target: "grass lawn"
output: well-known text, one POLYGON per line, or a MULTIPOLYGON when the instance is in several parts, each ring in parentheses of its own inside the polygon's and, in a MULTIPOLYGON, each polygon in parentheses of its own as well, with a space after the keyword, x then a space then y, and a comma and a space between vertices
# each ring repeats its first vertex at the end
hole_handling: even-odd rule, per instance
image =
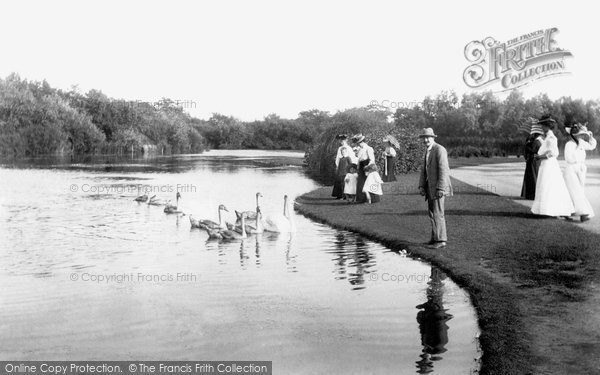
MULTIPOLYGON (((423 259, 439 267, 450 275, 452 279, 467 290, 477 311, 481 332, 480 341, 484 353, 482 359, 482 374, 526 374, 530 373, 583 374, 599 373, 600 365, 600 325, 597 314, 598 293, 593 291, 600 277, 600 236, 579 228, 577 224, 559 219, 534 217, 525 207, 510 200, 467 185, 457 180, 452 180, 458 194, 446 200, 446 216, 449 241, 446 249, 432 250, 423 244, 429 240, 430 224, 426 212, 426 204, 417 191, 418 174, 399 175, 400 182, 385 184, 382 202, 372 205, 352 205, 330 199, 331 187, 320 188, 298 198, 296 208, 302 214, 335 227, 361 233, 388 246, 394 250, 407 249, 411 256, 423 259)), ((488 159, 479 158, 482 163, 488 159)))

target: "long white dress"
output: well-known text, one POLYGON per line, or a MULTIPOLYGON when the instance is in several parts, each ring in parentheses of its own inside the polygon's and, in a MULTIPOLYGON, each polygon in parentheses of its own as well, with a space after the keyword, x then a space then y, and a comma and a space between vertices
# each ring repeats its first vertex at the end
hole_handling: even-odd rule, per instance
POLYGON ((593 209, 585 195, 584 191, 587 168, 585 164, 586 155, 586 151, 595 149, 597 143, 594 138, 591 138, 589 143, 581 139, 579 140, 579 144, 572 140, 566 143, 564 151, 565 157, 567 164, 563 174, 569 192, 574 206, 576 215, 588 215, 593 218, 594 214, 593 209))
POLYGON ((542 159, 539 170, 536 186, 536 196, 532 207, 531 212, 537 215, 558 216, 571 216, 575 211, 569 192, 567 188, 557 160, 559 153, 556 136, 549 130, 538 151, 538 155, 547 155, 547 159, 542 159))

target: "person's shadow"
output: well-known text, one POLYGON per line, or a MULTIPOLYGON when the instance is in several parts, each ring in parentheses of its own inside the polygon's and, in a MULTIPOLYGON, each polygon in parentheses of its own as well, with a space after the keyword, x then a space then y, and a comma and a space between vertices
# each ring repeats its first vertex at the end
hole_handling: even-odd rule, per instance
POLYGON ((448 325, 445 323, 453 317, 443 306, 443 298, 444 286, 442 280, 446 279, 446 275, 436 267, 432 267, 430 279, 426 292, 428 301, 415 307, 420 310, 417 314, 417 319, 421 336, 421 344, 423 347, 420 357, 416 364, 418 374, 427 374, 434 371, 434 362, 443 359, 440 355, 446 351, 445 345, 448 343, 448 325))

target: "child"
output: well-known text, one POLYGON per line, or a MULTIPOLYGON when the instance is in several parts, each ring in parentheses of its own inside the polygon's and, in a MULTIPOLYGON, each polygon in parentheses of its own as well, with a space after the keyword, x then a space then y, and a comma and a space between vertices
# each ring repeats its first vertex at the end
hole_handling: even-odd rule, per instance
POLYGON ((364 184, 363 191, 366 194, 368 203, 370 204, 380 202, 380 196, 383 195, 382 187, 383 181, 379 175, 377 166, 374 164, 370 164, 365 167, 365 172, 367 176, 364 184))
POLYGON ((348 172, 345 177, 344 182, 345 182, 344 191, 345 196, 347 201, 349 202, 355 203, 356 197, 356 190, 358 174, 357 171, 357 164, 350 164, 348 168, 348 172))

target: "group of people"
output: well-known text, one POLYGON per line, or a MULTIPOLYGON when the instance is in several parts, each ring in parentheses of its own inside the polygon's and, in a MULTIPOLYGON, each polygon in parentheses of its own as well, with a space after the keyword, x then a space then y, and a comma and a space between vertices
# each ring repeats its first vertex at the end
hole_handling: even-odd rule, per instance
POLYGON ((384 137, 386 147, 382 154, 384 163, 383 178, 379 173, 379 168, 376 163, 375 153, 373 148, 367 144, 365 135, 357 134, 350 139, 353 145, 349 144, 347 135, 341 134, 336 137, 340 143, 335 160, 336 170, 332 196, 337 199, 343 199, 351 203, 375 203, 380 202, 383 191, 382 186, 384 182, 396 181, 394 169, 396 153, 395 147, 399 147, 397 140, 392 136, 384 137))
MULTIPOLYGON (((395 167, 396 149, 400 146, 394 136, 387 136, 383 139, 386 145, 382 155, 384 167, 383 178, 379 175, 379 169, 376 164, 374 149, 366 143, 364 135, 358 134, 351 138, 354 148, 348 144, 348 138, 345 134, 336 136, 340 143, 335 160, 336 168, 336 176, 332 194, 337 199, 346 199, 350 202, 365 203, 374 203, 379 202, 383 193, 382 186, 384 182, 396 181, 394 169, 395 167)), ((453 194, 450 178, 448 158, 446 149, 435 142, 436 136, 432 128, 425 128, 419 135, 426 147, 420 176, 419 187, 420 194, 425 197, 428 207, 428 214, 431 224, 431 237, 428 244, 435 248, 440 248, 446 246, 447 238, 444 210, 445 197, 453 194)))
POLYGON ((587 169, 585 162, 587 151, 595 149, 597 144, 591 131, 583 124, 578 123, 565 128, 570 138, 564 147, 564 154, 566 165, 562 173, 557 158, 559 156, 558 141, 553 131, 557 121, 546 115, 533 124, 525 148, 526 167, 521 195, 524 199, 534 200, 531 210, 536 215, 563 217, 569 221, 578 216, 582 222, 589 220, 594 214, 592 207, 585 194, 585 184, 587 169))

